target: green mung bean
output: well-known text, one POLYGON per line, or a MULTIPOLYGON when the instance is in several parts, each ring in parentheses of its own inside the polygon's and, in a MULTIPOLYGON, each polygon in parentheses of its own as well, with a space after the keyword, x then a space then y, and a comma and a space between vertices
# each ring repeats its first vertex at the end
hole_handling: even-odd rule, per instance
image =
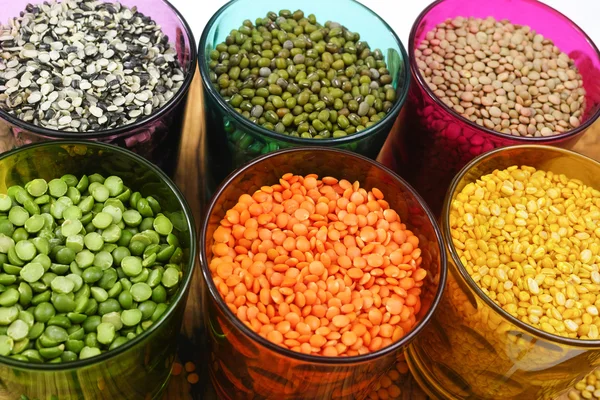
MULTIPOLYGON (((352 115, 365 119, 360 126, 380 121, 391 109, 396 99, 396 88, 380 49, 372 51, 366 42, 360 40, 360 35, 335 22, 328 21, 323 25, 306 16, 299 10, 292 14, 282 10, 278 14, 271 12, 266 16, 235 30, 210 53, 210 78, 220 94, 239 113, 265 128, 290 136, 320 139, 332 136, 330 132, 343 131, 346 135, 355 133, 359 130, 347 131, 347 117, 340 122, 338 114, 322 114, 322 112, 339 111, 345 116, 352 115), (240 34, 241 28, 249 34, 240 34), (317 120, 323 123, 313 124, 317 120), (328 120, 331 126, 325 125, 328 120)), ((244 139, 240 137, 237 144, 245 149, 255 145, 250 138, 244 139)), ((259 152, 264 150, 263 146, 257 146, 259 152)))

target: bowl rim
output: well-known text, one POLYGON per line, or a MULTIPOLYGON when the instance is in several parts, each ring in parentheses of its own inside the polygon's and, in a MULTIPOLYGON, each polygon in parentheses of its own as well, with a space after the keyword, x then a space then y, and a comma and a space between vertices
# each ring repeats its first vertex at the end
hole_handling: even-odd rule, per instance
POLYGON ((298 361, 324 365, 343 365, 367 362, 388 355, 405 347, 427 326, 437 309, 445 290, 448 267, 441 230, 436 218, 420 195, 401 177, 385 166, 364 156, 345 150, 334 148, 325 148, 316 146, 284 149, 269 153, 257 158, 230 174, 218 188, 210 201, 205 213, 200 234, 199 253, 201 269, 204 277, 204 288, 208 288, 208 293, 221 312, 225 314, 231 323, 249 339, 273 352, 298 361), (439 250, 439 278, 438 287, 430 307, 420 321, 403 337, 398 341, 379 350, 362 355, 347 357, 335 357, 304 354, 280 347, 257 334, 240 321, 238 317, 226 305, 214 283, 209 267, 209 263, 207 255, 206 239, 211 215, 222 193, 230 186, 231 182, 251 168, 271 158, 283 157, 296 152, 326 152, 354 157, 368 163, 384 172, 387 176, 400 183, 404 189, 412 194, 427 217, 433 228, 439 250))
POLYGON ((136 153, 121 147, 101 142, 77 140, 56 140, 31 144, 0 154, 0 161, 26 150, 53 146, 60 147, 64 145, 79 145, 99 148, 118 153, 137 162, 157 175, 161 181, 167 185, 176 198, 184 214, 190 241, 189 256, 186 262, 188 268, 185 272, 180 283, 180 288, 172 299, 165 313, 160 319, 161 323, 154 324, 147 330, 121 346, 105 352, 100 355, 86 359, 54 364, 44 363, 31 363, 17 360, 4 356, 0 356, 0 363, 22 370, 45 372, 57 372, 89 367, 105 362, 127 351, 148 339, 157 329, 163 325, 164 321, 172 315, 177 305, 187 297, 193 276, 197 258, 197 240, 195 220, 191 209, 184 196, 175 183, 159 168, 136 153))
MULTIPOLYGON (((471 277, 462 263, 451 240, 445 240, 446 247, 450 255, 449 259, 453 262, 460 275, 471 291, 475 293, 480 300, 510 323, 514 325, 537 338, 542 338, 548 341, 579 348, 598 348, 600 345, 600 339, 592 340, 567 338, 545 332, 530 325, 514 317, 505 311, 486 295, 483 291, 471 277)), ((569 150, 553 146, 543 145, 525 144, 527 145, 514 145, 495 149, 485 153, 475 158, 464 167, 461 170, 454 178, 447 192, 441 216, 441 227, 444 238, 451 238, 451 231, 449 221, 450 203, 454 199, 456 190, 458 185, 465 176, 473 167, 491 157, 506 151, 523 149, 534 150, 541 152, 546 152, 561 153, 568 156, 575 157, 587 163, 593 163, 600 167, 600 162, 579 153, 569 150)), ((448 266, 449 269, 453 267, 448 266)))
MULTIPOLYGON (((27 122, 9 113, 0 106, 0 121, 4 120, 13 125, 37 136, 41 136, 54 139, 77 140, 78 138, 95 139, 103 139, 110 138, 114 136, 118 137, 137 133, 137 131, 158 120, 170 111, 181 102, 188 93, 192 82, 196 72, 197 47, 195 46, 196 42, 191 28, 187 21, 175 6, 172 5, 169 0, 160 0, 170 9, 183 26, 183 33, 188 39, 190 47, 190 58, 187 66, 182 66, 185 76, 183 84, 170 100, 155 112, 148 116, 129 124, 120 126, 115 128, 84 132, 73 132, 47 128, 27 122)), ((101 0, 105 2, 109 0, 101 0)))
MULTIPOLYGON (((204 91, 224 112, 244 129, 252 135, 260 134, 271 139, 303 146, 316 146, 315 139, 299 138, 283 135, 267 129, 246 119, 233 109, 215 89, 209 77, 208 65, 205 61, 207 55, 206 50, 209 32, 222 14, 231 7, 235 7, 239 3, 248 0, 231 0, 221 7, 211 18, 205 26, 202 33, 198 49, 198 63, 204 91)), ((402 58, 402 71, 397 72, 396 77, 401 77, 405 83, 403 87, 395 89, 401 93, 393 105, 392 109, 387 113, 385 117, 373 125, 359 132, 339 138, 333 138, 319 139, 317 144, 324 147, 338 145, 355 142, 380 132, 381 128, 387 123, 394 122, 398 116, 407 99, 411 82, 410 63, 405 47, 396 33, 386 21, 368 7, 355 0, 340 0, 343 2, 354 3, 377 18, 382 25, 390 32, 398 47, 402 58)))
MULTIPOLYGON (((476 124, 450 108, 436 96, 428 86, 418 68, 416 58, 412 55, 409 60, 411 73, 417 86, 422 89, 433 102, 464 124, 477 131, 481 131, 504 140, 510 139, 517 143, 521 142, 524 144, 541 144, 564 140, 576 136, 589 128, 600 116, 600 107, 576 128, 557 135, 545 137, 515 136, 499 132, 476 124)), ((549 12, 553 12, 570 24, 573 29, 584 37, 596 54, 596 60, 600 62, 600 51, 592 39, 573 21, 562 13, 550 6, 538 0, 517 0, 515 5, 518 6, 519 2, 533 3, 538 6, 544 8, 549 12)), ((414 22, 409 35, 409 54, 414 55, 415 49, 415 44, 418 28, 431 10, 441 4, 448 0, 436 0, 423 10, 414 22)))

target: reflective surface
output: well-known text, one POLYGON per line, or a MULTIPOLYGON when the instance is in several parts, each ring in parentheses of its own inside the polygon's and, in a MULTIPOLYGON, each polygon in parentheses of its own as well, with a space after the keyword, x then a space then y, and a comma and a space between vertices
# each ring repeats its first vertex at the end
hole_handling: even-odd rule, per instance
POLYGON ((593 160, 567 150, 544 146, 528 145, 496 150, 473 160, 454 180, 446 198, 442 215, 442 231, 447 244, 449 269, 447 286, 439 308, 428 325, 410 347, 407 357, 411 371, 420 385, 435 399, 551 399, 600 365, 600 340, 578 340, 559 337, 539 331, 509 315, 485 295, 464 269, 452 243, 449 224, 450 205, 455 196, 468 184, 497 169, 504 169, 513 165, 527 165, 546 171, 565 174, 595 188, 600 187, 600 164, 593 160))
MULTIPOLYGON (((114 129, 97 132, 76 133, 46 129, 19 120, 0 108, 0 153, 26 144, 57 139, 90 139, 113 144, 129 149, 156 164, 170 176, 174 175, 178 154, 187 95, 196 70, 196 43, 190 28, 178 11, 166 0, 121 0, 120 3, 129 7, 137 6, 139 11, 153 18, 161 27, 178 53, 178 58, 185 74, 185 81, 180 89, 167 104, 157 112, 133 124, 114 129)), ((5 24, 24 10, 27 4, 36 3, 29 0, 9 0, 0 9, 0 23, 5 24)), ((106 2, 113 2, 113 0, 102 0, 106 2)))
POLYGON ((17 399, 24 395, 31 399, 45 399, 56 398, 60 400, 81 399, 157 399, 168 381, 173 361, 176 355, 177 342, 195 260, 196 242, 193 218, 186 202, 176 186, 160 171, 142 158, 117 147, 91 142, 70 142, 56 141, 33 145, 0 155, 0 193, 6 193, 7 187, 17 184, 21 185, 35 178, 53 179, 69 173, 79 176, 83 174, 100 173, 105 175, 116 174, 123 178, 125 184, 145 196, 151 195, 159 201, 165 213, 173 222, 184 250, 185 268, 179 291, 174 296, 170 307, 163 320, 138 337, 119 348, 98 357, 65 364, 32 364, 20 362, 10 358, 0 357, 0 399, 17 399))
POLYGON ((473 158, 495 148, 518 144, 549 144, 571 149, 581 136, 600 114, 600 56, 595 45, 574 23, 555 10, 536 0, 496 0, 492 1, 470 0, 439 0, 424 10, 413 26, 409 41, 410 64, 412 83, 400 133, 389 138, 381 154, 381 161, 407 179, 421 194, 436 214, 440 213, 444 195, 454 175, 473 158), (415 59, 412 55, 427 33, 439 23, 458 16, 493 17, 532 27, 537 32, 552 40, 559 48, 573 59, 582 76, 586 92, 586 108, 581 126, 564 134, 543 138, 515 137, 497 133, 475 124, 452 111, 433 94, 420 75, 415 59))
POLYGON ((201 235, 201 265, 206 284, 207 308, 205 315, 211 350, 210 376, 218 395, 225 399, 282 399, 306 399, 327 398, 364 399, 381 375, 394 365, 399 352, 422 331, 439 301, 446 277, 445 254, 441 245, 441 236, 435 220, 420 198, 403 180, 367 158, 343 150, 313 148, 289 149, 265 155, 230 176, 213 197, 201 235), (264 185, 272 185, 286 172, 304 175, 315 172, 321 177, 327 175, 359 182, 367 190, 377 187, 382 190, 391 208, 397 211, 402 221, 419 237, 423 260, 421 266, 429 271, 421 296, 422 305, 416 327, 397 343, 376 352, 361 356, 336 358, 304 355, 277 346, 251 331, 229 310, 213 282, 209 266, 213 233, 228 210, 236 204, 241 194, 254 192, 264 185))
POLYGON ((209 184, 212 190, 232 171, 260 155, 288 147, 313 146, 323 146, 343 148, 373 158, 377 156, 390 131, 407 96, 409 77, 407 56, 404 48, 397 36, 387 24, 365 6, 353 0, 308 0, 300 2, 292 0, 274 1, 236 0, 228 3, 213 16, 204 30, 199 46, 199 63, 204 91, 204 101, 211 171, 209 184), (381 121, 372 127, 355 134, 337 139, 301 139, 278 134, 254 124, 237 113, 223 99, 210 81, 208 63, 210 51, 223 41, 232 29, 238 29, 246 18, 253 21, 258 17, 262 18, 270 11, 278 12, 282 9, 296 10, 300 8, 307 14, 313 13, 322 25, 329 20, 337 22, 360 34, 362 40, 368 42, 372 50, 381 49, 389 70, 394 79, 392 83, 397 90, 396 102, 388 115, 381 121))

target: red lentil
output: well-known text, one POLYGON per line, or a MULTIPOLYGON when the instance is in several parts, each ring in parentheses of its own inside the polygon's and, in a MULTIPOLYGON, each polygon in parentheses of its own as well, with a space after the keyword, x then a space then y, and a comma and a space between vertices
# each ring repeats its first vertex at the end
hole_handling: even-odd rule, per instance
POLYGON ((199 375, 196 373, 190 373, 192 374, 188 375, 187 380, 190 384, 195 384, 199 382, 199 375))
POLYGON ((173 376, 177 376, 181 374, 183 370, 183 366, 179 363, 175 362, 173 365, 172 372, 171 372, 173 376))
POLYGON ((376 351, 402 338, 416 324, 416 315, 421 308, 420 294, 427 272, 421 266, 422 260, 418 237, 403 224, 398 214, 392 210, 379 189, 365 190, 360 184, 328 177, 319 180, 317 175, 299 176, 287 173, 275 185, 263 187, 251 195, 242 195, 235 206, 227 211, 213 235, 212 258, 210 268, 215 285, 233 313, 251 329, 272 342, 294 351, 325 356, 352 356, 376 351))

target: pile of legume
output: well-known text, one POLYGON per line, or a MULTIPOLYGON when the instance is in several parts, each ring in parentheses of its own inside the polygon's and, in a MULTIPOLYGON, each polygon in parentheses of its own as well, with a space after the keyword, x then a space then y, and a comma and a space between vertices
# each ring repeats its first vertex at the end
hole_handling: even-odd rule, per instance
POLYGON ((19 17, 14 18, 6 25, 0 25, 0 107, 24 121, 52 129, 81 132, 102 130, 130 124, 141 118, 148 116, 166 104, 182 86, 184 74, 169 39, 152 19, 137 11, 136 7, 129 8, 118 3, 101 2, 89 0, 67 0, 60 2, 54 1, 36 5, 29 4, 19 17))
POLYGON ((581 124, 585 107, 585 91, 581 77, 572 59, 555 46, 552 41, 533 31, 530 27, 513 24, 506 20, 498 21, 491 17, 484 19, 459 17, 447 20, 428 33, 415 51, 418 67, 430 88, 447 106, 478 125, 511 135, 540 137, 561 134, 577 127, 581 124))
POLYGON ((376 351, 397 341, 412 329, 421 306, 420 293, 427 271, 420 267, 422 260, 419 240, 402 222, 396 212, 390 208, 380 189, 364 190, 359 184, 328 177, 319 180, 317 175, 298 176, 288 173, 281 178, 278 184, 263 187, 251 195, 242 195, 235 207, 229 210, 214 233, 210 269, 216 286, 233 313, 253 331, 281 346, 298 352, 327 356, 352 356, 376 351))
POLYGON ((556 335, 574 338, 599 339, 600 275, 599 269, 600 255, 600 192, 575 179, 569 179, 565 175, 542 171, 526 166, 520 167, 514 166, 504 170, 497 170, 465 186, 452 202, 449 222, 453 243, 465 269, 486 294, 512 316, 534 327, 556 335))
POLYGON ((367 43, 360 40, 360 35, 350 31, 338 23, 328 21, 323 25, 319 24, 314 15, 305 16, 303 11, 280 10, 279 15, 270 11, 265 18, 258 18, 254 24, 247 19, 238 30, 232 30, 229 36, 210 53, 210 79, 226 100, 236 111, 257 124, 281 134, 311 139, 336 138, 352 134, 374 125, 390 111, 396 99, 396 91, 392 85, 393 80, 380 49, 372 51, 367 43))
POLYGON ((92 357, 121 346, 156 323, 169 306, 171 296, 178 288, 182 271, 181 262, 183 254, 170 219, 161 213, 161 205, 152 196, 144 197, 138 192, 132 192, 119 177, 94 174, 78 179, 70 174, 54 180, 35 179, 25 185, 9 187, 7 194, 0 194, 0 355, 30 362, 65 362, 92 357))

